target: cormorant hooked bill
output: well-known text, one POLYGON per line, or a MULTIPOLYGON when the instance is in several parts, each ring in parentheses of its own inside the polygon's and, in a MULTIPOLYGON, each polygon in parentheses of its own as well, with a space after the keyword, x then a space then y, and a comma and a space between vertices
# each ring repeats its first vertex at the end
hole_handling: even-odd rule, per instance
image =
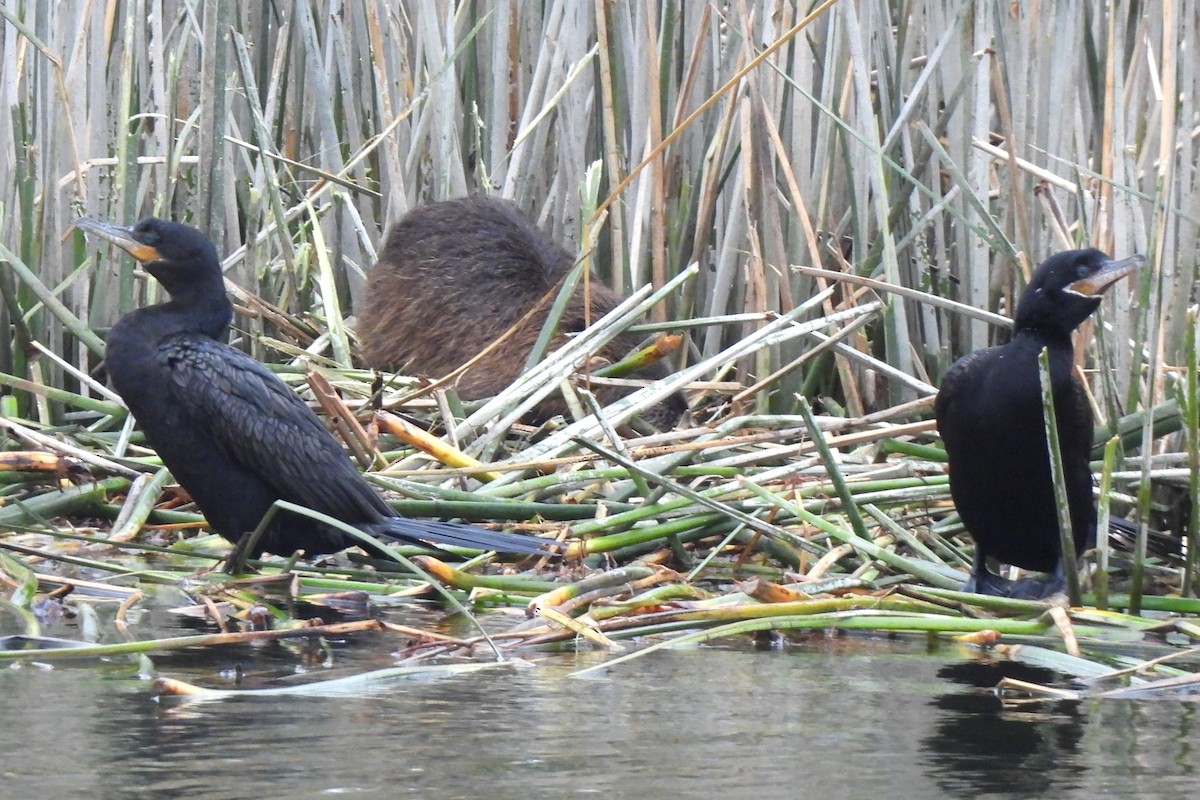
MULTIPOLYGON (((289 501, 343 521, 372 534, 410 543, 458 546, 514 553, 545 554, 553 542, 459 524, 399 518, 352 464, 340 445, 298 395, 262 364, 220 340, 232 320, 232 306, 227 297, 217 252, 210 239, 194 227, 150 217, 129 228, 84 218, 75 227, 95 234, 131 253, 169 292, 169 301, 135 310, 118 320, 108 335, 105 362, 112 382, 153 447, 181 486, 194 498, 213 530, 235 544, 256 528, 275 500, 289 501)), ((331 553, 359 543, 350 536, 301 515, 278 513, 247 556, 256 557, 264 551, 285 556, 302 549, 308 555, 331 553)))
POLYGON ((945 374, 935 402, 935 415, 949 461, 951 494, 963 523, 975 542, 973 570, 964 590, 1003 596, 1045 597, 1062 589, 1062 565, 1057 513, 1044 424, 1038 355, 1046 347, 1076 555, 1095 542, 1097 518, 1089 459, 1093 435, 1092 414, 1084 390, 1075 376, 1071 332, 1099 307, 1103 291, 1138 268, 1144 259, 1139 254, 1116 262, 1096 249, 1084 249, 1056 254, 1040 265, 1019 299, 1010 343, 977 351, 958 360, 945 374), (1055 575, 1050 581, 1024 581, 1014 584, 990 572, 985 562, 989 555, 1003 563, 1055 575))

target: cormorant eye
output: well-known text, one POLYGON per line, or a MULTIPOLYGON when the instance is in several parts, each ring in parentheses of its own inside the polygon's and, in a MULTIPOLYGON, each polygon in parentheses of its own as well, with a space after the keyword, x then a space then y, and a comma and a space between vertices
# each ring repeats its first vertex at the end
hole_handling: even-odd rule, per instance
POLYGON ((142 235, 142 243, 150 246, 156 245, 160 238, 159 233, 152 231, 148 231, 142 235))
POLYGON ((1076 267, 1075 271, 1077 278, 1081 279, 1087 277, 1091 274, 1091 270, 1086 264, 1081 264, 1076 267))

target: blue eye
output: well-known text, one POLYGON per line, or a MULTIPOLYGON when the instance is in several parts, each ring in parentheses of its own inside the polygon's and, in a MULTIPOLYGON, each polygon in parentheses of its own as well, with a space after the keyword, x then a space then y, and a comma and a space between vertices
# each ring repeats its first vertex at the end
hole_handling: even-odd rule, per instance
POLYGON ((1085 265, 1081 264, 1077 266, 1075 271, 1077 278, 1085 278, 1089 276, 1091 272, 1090 268, 1085 265))
POLYGON ((155 245, 160 239, 159 235, 153 231, 149 231, 142 235, 142 243, 148 245, 155 245))

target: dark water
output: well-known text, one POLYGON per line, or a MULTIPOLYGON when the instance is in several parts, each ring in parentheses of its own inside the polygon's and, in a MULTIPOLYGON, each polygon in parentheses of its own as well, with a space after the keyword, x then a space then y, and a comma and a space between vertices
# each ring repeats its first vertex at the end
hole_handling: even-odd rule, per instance
MULTIPOLYGON (((1196 797, 1200 789, 1200 703, 1153 701, 1097 701, 1033 705, 1010 711, 973 686, 992 686, 1004 673, 1044 681, 1054 676, 1022 665, 985 663, 954 645, 862 638, 818 639, 764 652, 740 641, 724 647, 657 652, 592 679, 571 679, 567 673, 600 660, 596 655, 533 655, 537 668, 492 670, 436 681, 401 682, 369 696, 328 698, 280 697, 163 707, 127 664, 0 668, 0 798, 328 798, 332 797, 495 798, 821 798, 1196 797)), ((215 663, 186 653, 156 660, 162 673, 212 686, 221 685, 219 670, 240 660, 292 671, 301 660, 295 650, 274 646, 265 650, 221 653, 215 663)), ((368 637, 339 645, 333 660, 366 670, 387 664, 368 637)))

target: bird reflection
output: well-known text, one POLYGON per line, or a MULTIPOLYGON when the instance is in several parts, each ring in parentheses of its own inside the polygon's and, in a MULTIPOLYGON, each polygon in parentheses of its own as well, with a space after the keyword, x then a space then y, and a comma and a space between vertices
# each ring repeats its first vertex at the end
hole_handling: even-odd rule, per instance
POLYGON ((1084 727, 1077 701, 1031 704, 1027 710, 1008 710, 996 695, 982 690, 993 688, 1004 676, 1045 684, 1059 679, 1053 671, 1018 663, 969 661, 946 665, 937 671, 940 678, 973 688, 968 692, 959 688, 936 697, 929 704, 940 711, 933 733, 923 740, 927 772, 947 792, 959 795, 999 792, 1009 796, 1041 796, 1054 782, 1056 791, 1064 788, 1062 778, 1084 771, 1076 758, 1084 727))

